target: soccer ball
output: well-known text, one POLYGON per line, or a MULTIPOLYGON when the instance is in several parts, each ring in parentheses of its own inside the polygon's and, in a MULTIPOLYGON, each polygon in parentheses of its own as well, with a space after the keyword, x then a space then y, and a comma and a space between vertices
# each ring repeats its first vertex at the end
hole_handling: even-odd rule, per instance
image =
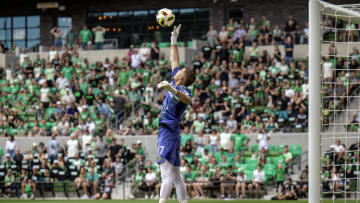
POLYGON ((158 24, 164 27, 168 27, 172 25, 173 24, 175 20, 175 16, 172 11, 172 10, 166 8, 162 8, 164 9, 159 10, 156 16, 156 21, 157 19, 158 24))

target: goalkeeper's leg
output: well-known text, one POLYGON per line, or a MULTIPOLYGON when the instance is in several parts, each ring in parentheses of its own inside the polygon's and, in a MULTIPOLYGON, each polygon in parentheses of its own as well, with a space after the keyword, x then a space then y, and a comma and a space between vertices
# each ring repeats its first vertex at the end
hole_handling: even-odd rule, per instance
POLYGON ((188 200, 187 194, 187 190, 184 182, 179 170, 179 167, 173 167, 173 170, 174 184, 176 188, 176 191, 177 197, 180 203, 187 203, 187 198, 188 200))
POLYGON ((161 174, 162 182, 160 190, 160 198, 159 203, 165 203, 168 198, 170 195, 173 185, 173 170, 174 166, 170 164, 166 159, 164 162, 160 164, 160 168, 161 174))

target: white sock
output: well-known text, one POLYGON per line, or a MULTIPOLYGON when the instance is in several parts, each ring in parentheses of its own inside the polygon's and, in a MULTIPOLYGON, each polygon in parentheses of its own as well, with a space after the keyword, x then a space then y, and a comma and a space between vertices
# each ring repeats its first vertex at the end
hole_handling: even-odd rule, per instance
POLYGON ((179 203, 188 203, 188 200, 183 200, 179 203))
POLYGON ((159 203, 165 203, 166 201, 166 199, 164 198, 160 198, 159 201, 159 203))

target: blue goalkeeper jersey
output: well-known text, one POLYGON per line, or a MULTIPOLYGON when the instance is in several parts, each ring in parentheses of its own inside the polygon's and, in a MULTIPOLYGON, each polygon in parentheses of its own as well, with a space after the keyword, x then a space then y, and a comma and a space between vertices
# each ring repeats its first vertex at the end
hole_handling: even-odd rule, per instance
MULTIPOLYGON (((161 126, 161 124, 166 124, 167 127, 171 129, 176 133, 180 133, 180 125, 181 119, 186 109, 187 105, 186 103, 181 102, 179 98, 171 93, 169 90, 166 94, 165 100, 163 101, 159 120, 159 126, 161 126)), ((191 99, 191 94, 189 89, 181 85, 180 85, 176 87, 176 85, 174 80, 173 78, 170 84, 171 84, 171 86, 184 93, 190 97, 191 99)), ((172 79, 180 69, 178 67, 173 70, 172 75, 172 79)))

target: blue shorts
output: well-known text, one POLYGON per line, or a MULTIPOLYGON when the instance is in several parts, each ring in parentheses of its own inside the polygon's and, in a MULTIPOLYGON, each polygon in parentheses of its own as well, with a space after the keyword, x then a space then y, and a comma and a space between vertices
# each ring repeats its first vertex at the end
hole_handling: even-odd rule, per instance
POLYGON ((165 161, 165 159, 171 164, 174 166, 180 166, 180 133, 176 132, 165 126, 161 125, 159 126, 158 135, 158 142, 157 146, 158 150, 158 158, 157 163, 160 164, 165 161))

